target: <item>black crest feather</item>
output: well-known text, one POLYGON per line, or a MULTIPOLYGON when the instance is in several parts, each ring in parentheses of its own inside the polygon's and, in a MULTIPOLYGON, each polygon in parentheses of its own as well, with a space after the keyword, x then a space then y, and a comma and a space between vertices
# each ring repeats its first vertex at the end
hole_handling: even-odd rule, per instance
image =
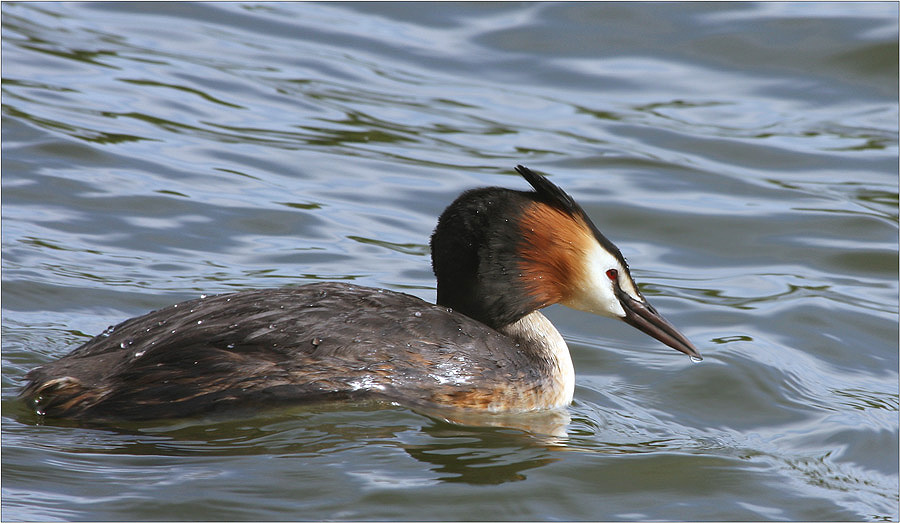
POLYGON ((584 213, 580 206, 566 192, 550 181, 544 176, 537 173, 522 165, 518 165, 514 168, 519 174, 523 176, 541 197, 547 200, 547 203, 554 204, 570 213, 574 214, 583 215, 584 213))

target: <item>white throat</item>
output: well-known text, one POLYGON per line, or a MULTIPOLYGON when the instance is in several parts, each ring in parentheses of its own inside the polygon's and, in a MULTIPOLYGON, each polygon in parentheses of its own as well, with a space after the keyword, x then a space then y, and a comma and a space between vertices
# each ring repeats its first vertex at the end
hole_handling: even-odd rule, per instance
POLYGON ((555 326, 542 314, 538 311, 534 311, 515 322, 498 330, 504 334, 514 339, 522 345, 528 347, 537 352, 548 360, 555 369, 553 375, 548 377, 550 382, 545 392, 547 396, 544 408, 562 407, 570 404, 573 400, 575 380, 574 369, 567 344, 555 326))

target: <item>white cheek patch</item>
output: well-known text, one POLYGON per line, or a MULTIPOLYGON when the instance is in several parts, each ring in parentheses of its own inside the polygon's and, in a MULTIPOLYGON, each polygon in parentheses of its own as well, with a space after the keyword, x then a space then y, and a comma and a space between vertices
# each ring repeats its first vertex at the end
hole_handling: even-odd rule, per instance
POLYGON ((636 297, 634 287, 626 270, 615 257, 603 249, 599 244, 594 244, 586 254, 580 280, 572 282, 573 286, 573 291, 569 299, 562 304, 569 307, 591 313, 614 318, 625 318, 625 312, 617 297, 612 283, 607 275, 607 270, 614 269, 618 271, 623 290, 636 297))

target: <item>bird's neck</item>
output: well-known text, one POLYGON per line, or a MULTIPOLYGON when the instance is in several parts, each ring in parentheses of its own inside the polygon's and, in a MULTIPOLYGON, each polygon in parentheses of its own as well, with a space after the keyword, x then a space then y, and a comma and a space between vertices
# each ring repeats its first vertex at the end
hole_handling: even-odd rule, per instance
POLYGON ((547 407, 567 406, 573 400, 575 378, 573 365, 567 344, 555 326, 542 314, 538 311, 533 311, 517 321, 497 329, 502 333, 512 339, 524 349, 545 360, 551 373, 548 377, 547 393, 553 397, 547 407))

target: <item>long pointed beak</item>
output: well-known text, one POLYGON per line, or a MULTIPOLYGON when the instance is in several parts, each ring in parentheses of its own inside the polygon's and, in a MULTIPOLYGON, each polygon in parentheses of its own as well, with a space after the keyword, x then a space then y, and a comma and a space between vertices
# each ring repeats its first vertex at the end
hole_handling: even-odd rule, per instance
POLYGON ((649 303, 636 300, 616 286, 617 295, 626 313, 624 321, 665 344, 698 360, 702 360, 702 357, 693 344, 670 323, 659 314, 649 303))

